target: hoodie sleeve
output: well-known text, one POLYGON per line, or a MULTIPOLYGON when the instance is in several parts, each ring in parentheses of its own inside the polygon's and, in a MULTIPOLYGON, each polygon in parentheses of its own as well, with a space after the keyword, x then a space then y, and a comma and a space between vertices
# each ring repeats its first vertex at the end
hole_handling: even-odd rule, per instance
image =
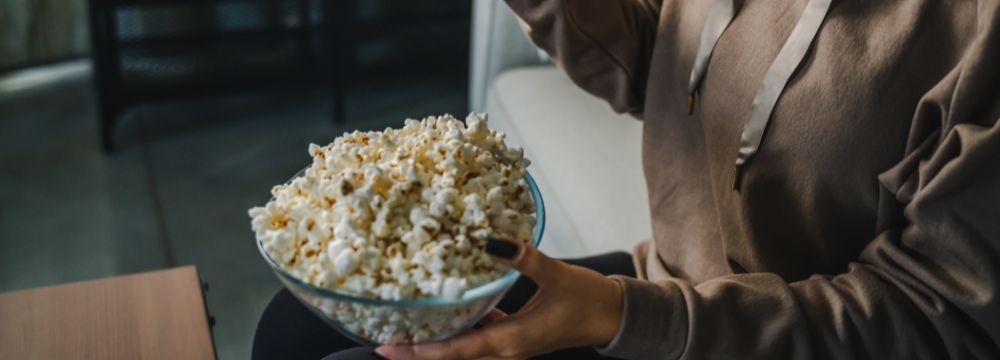
POLYGON ((507 0, 508 4, 519 18, 526 32, 533 42, 547 52, 557 65, 579 86, 590 93, 607 101, 616 112, 622 113, 627 112, 640 117, 643 109, 646 80, 659 16, 660 4, 654 0, 507 0))

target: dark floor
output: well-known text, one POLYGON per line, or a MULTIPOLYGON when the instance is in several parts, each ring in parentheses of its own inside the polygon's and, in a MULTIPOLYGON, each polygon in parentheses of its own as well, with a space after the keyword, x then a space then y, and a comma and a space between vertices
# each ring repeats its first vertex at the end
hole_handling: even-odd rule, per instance
POLYGON ((330 121, 330 104, 322 90, 284 91, 171 102, 139 107, 126 114, 117 136, 123 147, 111 156, 99 151, 96 112, 88 63, 76 62, 33 73, 0 76, 0 292, 189 264, 195 264, 209 285, 208 305, 217 322, 213 332, 220 359, 249 359, 249 346, 258 316, 279 285, 255 250, 246 210, 267 200, 270 187, 283 181, 309 162, 306 149, 309 142, 324 144, 345 131, 399 126, 404 118, 449 112, 458 115, 467 109, 464 76, 436 76, 359 85, 349 99, 347 124, 336 126, 330 121))

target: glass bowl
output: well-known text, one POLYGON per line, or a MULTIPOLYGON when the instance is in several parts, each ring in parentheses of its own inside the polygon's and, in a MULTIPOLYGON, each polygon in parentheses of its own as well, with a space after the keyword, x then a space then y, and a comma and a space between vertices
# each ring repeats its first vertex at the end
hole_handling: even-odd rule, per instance
MULTIPOLYGON (((304 282, 289 274, 276 263, 264 249, 262 243, 256 240, 259 252, 285 287, 309 309, 339 333, 359 343, 368 345, 381 344, 410 344, 443 340, 472 327, 491 309, 496 305, 521 274, 513 269, 492 282, 467 290, 459 299, 427 298, 411 300, 385 300, 354 295, 317 287, 304 282)), ((536 248, 540 244, 545 224, 545 212, 543 200, 536 183, 526 171, 524 177, 529 186, 536 212, 536 223, 533 233, 533 244, 536 248)), ((293 178, 301 176, 302 171, 293 178)))

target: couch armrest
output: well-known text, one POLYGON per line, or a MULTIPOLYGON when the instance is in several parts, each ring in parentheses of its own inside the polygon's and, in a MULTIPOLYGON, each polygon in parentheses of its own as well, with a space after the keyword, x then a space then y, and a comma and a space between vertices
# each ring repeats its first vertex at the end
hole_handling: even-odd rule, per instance
POLYGON ((523 32, 515 15, 502 0, 474 0, 472 18, 471 53, 469 107, 471 111, 481 112, 485 110, 485 105, 487 90, 496 75, 505 70, 516 67, 546 63, 548 59, 543 52, 539 51, 523 32))
POLYGON ((551 66, 534 66, 508 70, 497 76, 488 94, 486 104, 490 128, 506 133, 508 145, 524 147, 525 156, 532 160, 529 170, 538 182, 547 210, 545 233, 540 247, 546 254, 558 258, 582 257, 611 251, 630 251, 638 241, 652 238, 649 202, 641 160, 641 146, 643 123, 625 114, 617 114, 604 102, 575 85, 561 70, 551 66))

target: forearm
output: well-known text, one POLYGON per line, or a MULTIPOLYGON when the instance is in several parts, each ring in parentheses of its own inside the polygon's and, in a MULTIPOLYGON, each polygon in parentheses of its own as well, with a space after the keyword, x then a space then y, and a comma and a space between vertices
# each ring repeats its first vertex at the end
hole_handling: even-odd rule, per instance
POLYGON ((830 281, 821 277, 789 285, 773 274, 740 275, 712 281, 696 288, 682 281, 657 284, 634 279, 626 281, 625 311, 622 328, 610 345, 600 350, 607 355, 635 359, 660 359, 743 358, 747 359, 806 358, 854 359, 861 358, 983 358, 998 351, 982 330, 967 320, 960 310, 933 296, 921 304, 914 304, 909 297, 871 272, 863 271, 830 281))
POLYGON ((987 126, 964 124, 953 127, 940 141, 936 131, 927 137, 927 146, 919 146, 884 177, 884 186, 906 205, 902 207, 904 223, 881 230, 843 274, 814 276, 792 283, 772 273, 733 274, 694 285, 678 278, 655 283, 637 280, 625 280, 623 328, 605 352, 611 356, 642 358, 738 358, 996 358, 1000 352, 1000 325, 994 320, 1000 318, 1000 262, 1000 223, 996 222, 994 209, 1000 198, 1000 121, 987 126))

